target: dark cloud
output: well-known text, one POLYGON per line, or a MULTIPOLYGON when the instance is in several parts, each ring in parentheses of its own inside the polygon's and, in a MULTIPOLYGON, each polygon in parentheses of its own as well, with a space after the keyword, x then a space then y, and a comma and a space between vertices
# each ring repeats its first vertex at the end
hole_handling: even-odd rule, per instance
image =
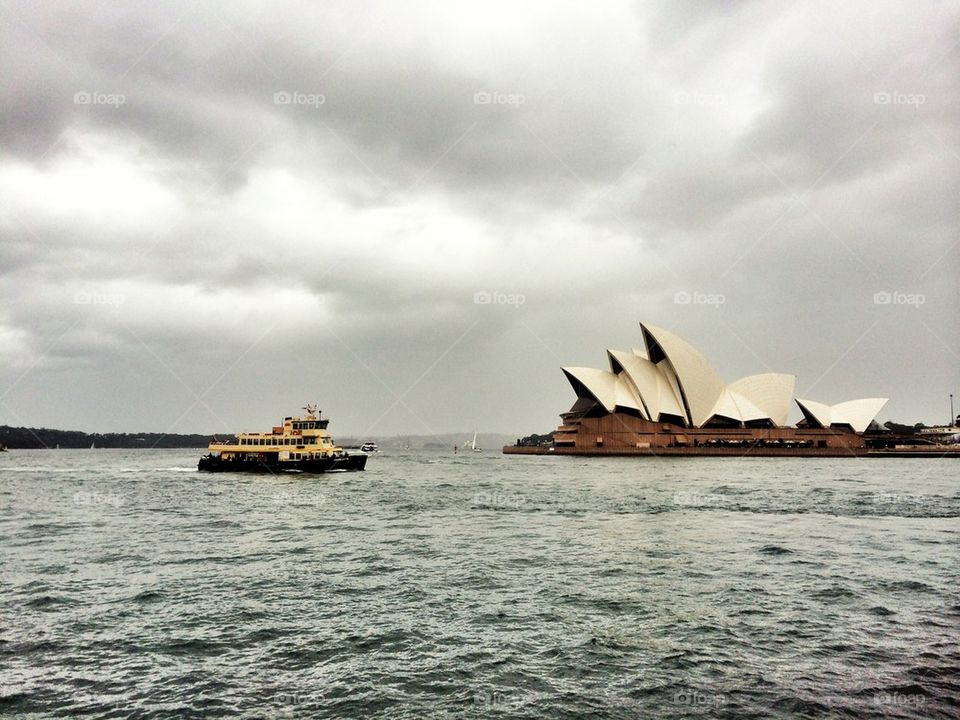
POLYGON ((75 426, 93 430, 258 427, 314 396, 336 415, 340 433, 482 429, 520 433, 548 429, 570 398, 557 366, 604 363, 604 348, 637 346, 640 318, 671 328, 698 345, 728 379, 770 369, 798 374, 798 388, 830 403, 860 395, 890 395, 889 414, 901 420, 933 419, 956 380, 958 361, 958 189, 957 14, 949 9, 880 3, 794 8, 748 3, 628 3, 597 9, 553 4, 490 7, 294 2, 240 8, 228 3, 12 3, 0 7, 0 368, 0 422, 75 426), (698 294, 723 299, 713 305, 677 301, 698 294))

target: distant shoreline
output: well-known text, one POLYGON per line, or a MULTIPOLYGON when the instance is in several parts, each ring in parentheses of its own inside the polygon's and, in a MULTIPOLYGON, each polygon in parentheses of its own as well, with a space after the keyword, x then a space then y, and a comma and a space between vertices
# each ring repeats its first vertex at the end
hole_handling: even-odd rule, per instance
POLYGON ((164 433, 87 433, 80 431, 4 426, 0 428, 0 445, 5 445, 8 450, 37 449, 88 449, 92 446, 96 448, 108 449, 199 449, 206 448, 212 435, 164 433))
MULTIPOLYGON (((212 438, 230 438, 232 433, 189 434, 146 432, 140 433, 88 433, 82 431, 19 427, 0 425, 0 446, 5 445, 9 450, 32 449, 87 449, 91 447, 105 449, 206 449, 212 438)), ((454 446, 463 446, 472 436, 472 432, 431 435, 373 436, 367 437, 345 436, 335 436, 335 440, 344 447, 358 446, 369 440, 376 441, 381 449, 409 449, 452 450, 454 446)), ((477 443, 497 452, 504 444, 513 442, 514 436, 501 433, 479 433, 477 443)))

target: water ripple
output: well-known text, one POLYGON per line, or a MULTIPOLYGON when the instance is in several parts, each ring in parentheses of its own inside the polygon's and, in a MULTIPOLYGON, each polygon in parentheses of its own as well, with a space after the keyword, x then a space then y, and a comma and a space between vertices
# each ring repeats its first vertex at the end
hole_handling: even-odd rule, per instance
POLYGON ((11 452, 0 465, 0 714, 16 717, 629 718, 960 717, 960 605, 956 603, 959 496, 951 466, 922 460, 638 459, 507 458, 491 452, 468 458, 437 452, 377 454, 366 473, 291 477, 197 476, 193 454, 181 451, 11 452))

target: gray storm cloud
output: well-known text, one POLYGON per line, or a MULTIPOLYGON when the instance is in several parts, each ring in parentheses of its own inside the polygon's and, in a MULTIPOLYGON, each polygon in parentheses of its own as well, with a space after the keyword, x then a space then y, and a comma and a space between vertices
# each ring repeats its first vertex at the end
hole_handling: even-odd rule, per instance
POLYGON ((85 3, 5 2, 0 7, 0 423, 106 430, 224 431, 260 427, 310 400, 320 402, 342 434, 485 430, 517 434, 550 429, 572 400, 559 365, 600 365, 603 348, 638 346, 640 318, 672 329, 702 349, 727 379, 770 369, 798 374, 798 392, 830 403, 861 396, 890 396, 880 419, 944 421, 960 367, 958 296, 958 11, 948 4, 826 3, 796 7, 750 3, 475 4, 299 3, 85 3))

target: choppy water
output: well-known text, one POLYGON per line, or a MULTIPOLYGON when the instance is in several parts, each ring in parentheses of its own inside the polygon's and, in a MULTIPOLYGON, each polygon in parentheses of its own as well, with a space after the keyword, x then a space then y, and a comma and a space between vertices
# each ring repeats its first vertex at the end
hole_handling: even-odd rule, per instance
POLYGON ((198 475, 193 451, 16 451, 0 457, 0 714, 18 717, 383 717, 624 718, 959 717, 960 708, 960 463, 954 460, 796 459, 583 459, 440 453, 378 454, 363 473, 289 477, 198 475))

